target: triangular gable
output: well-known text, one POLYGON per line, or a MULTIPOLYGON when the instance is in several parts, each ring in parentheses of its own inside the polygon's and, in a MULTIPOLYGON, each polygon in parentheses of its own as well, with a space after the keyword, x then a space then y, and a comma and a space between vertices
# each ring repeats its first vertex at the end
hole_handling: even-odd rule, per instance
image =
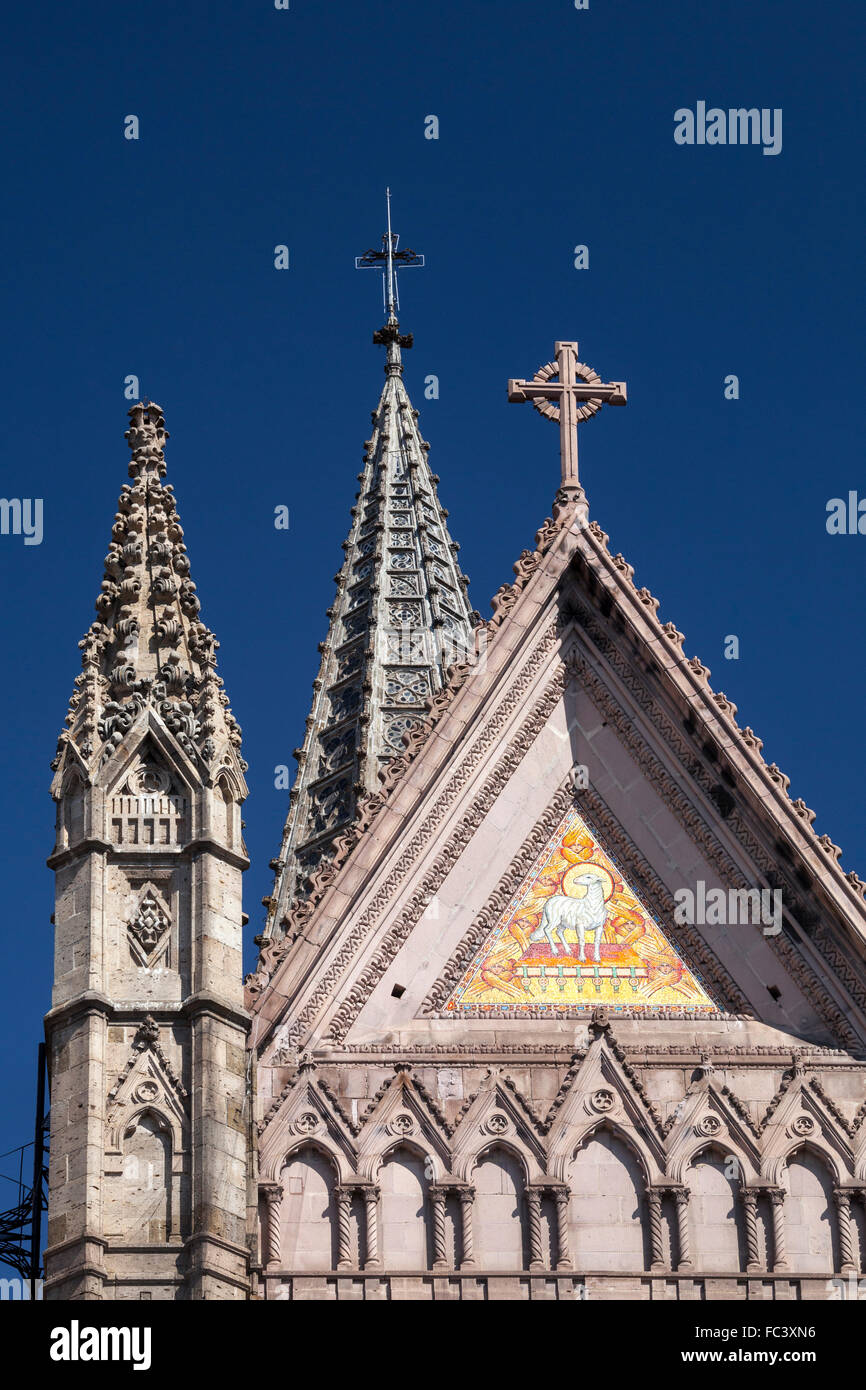
POLYGON ((506 1003, 511 1008, 570 1012, 574 1007, 604 1005, 614 1010, 626 1002, 633 1012, 662 1007, 675 1012, 714 1013, 719 1009, 694 973, 689 970, 664 929, 643 904, 616 863, 575 808, 565 814, 506 907, 493 930, 445 1004, 445 1010, 473 1014, 506 1003))
POLYGON ((308 899, 293 910, 284 940, 267 939, 249 993, 257 1048, 276 1035, 288 1046, 369 1045, 397 1035, 410 1046, 434 1031, 441 1046, 446 1018, 453 1046, 471 1046, 481 1007, 463 996, 484 967, 485 951, 504 938, 512 915, 554 890, 540 879, 560 872, 549 857, 573 830, 590 835, 598 870, 619 878, 607 946, 616 946, 633 912, 643 959, 656 958, 623 978, 590 973, 587 1002, 552 1008, 550 988, 578 991, 563 967, 532 1007, 493 984, 489 1008, 501 1022, 539 1038, 560 1012, 580 1018, 602 1000, 615 1012, 665 1024, 705 1017, 729 1030, 753 1019, 751 1043, 794 1038, 857 1049, 866 1045, 866 921, 859 878, 840 869, 837 850, 813 833, 811 812, 787 796, 787 779, 760 757, 760 739, 737 726, 732 702, 708 689, 706 667, 682 654, 682 634, 657 617, 658 600, 635 587, 628 562, 607 552, 607 538, 597 525, 547 523, 517 566, 517 583, 498 597, 495 616, 476 631, 476 659, 456 670, 450 686, 432 701, 429 718, 406 737, 406 752, 382 773, 383 792, 365 802, 359 822, 344 835, 335 860, 317 872, 308 899), (680 926, 674 923, 674 896, 689 885, 717 892, 780 891, 785 902, 781 930, 768 933, 755 918, 732 931, 708 917, 680 926), (589 783, 572 815, 574 771, 589 763, 589 783))

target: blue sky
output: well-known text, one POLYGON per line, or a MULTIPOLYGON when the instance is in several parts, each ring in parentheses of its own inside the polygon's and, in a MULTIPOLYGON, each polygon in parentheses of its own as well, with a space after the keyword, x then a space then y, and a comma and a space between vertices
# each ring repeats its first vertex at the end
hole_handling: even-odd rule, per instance
POLYGON ((43 544, 0 535, 0 630, 3 646, 5 916, 0 977, 5 1082, 0 1151, 31 1138, 35 1048, 50 996, 53 814, 49 766, 79 663, 77 642, 92 620, 118 492, 126 478, 124 377, 133 372, 167 413, 168 459, 205 620, 221 641, 220 668, 244 733, 252 796, 247 804, 249 959, 286 807, 273 775, 300 741, 362 453, 382 379, 381 352, 369 340, 382 318, 378 277, 354 272, 353 257, 381 238, 385 184, 393 189, 395 228, 428 262, 402 279, 402 327, 417 337, 405 370, 476 605, 482 612, 547 513, 558 478, 557 431, 528 408, 506 404, 506 382, 547 362, 557 338, 578 339, 583 361, 630 388, 627 410, 605 411, 582 432, 581 469, 593 513, 701 659, 817 816, 816 827, 844 847, 844 866, 866 874, 866 810, 862 793, 865 536, 828 536, 826 501, 866 487, 862 439, 863 7, 734 0, 724 5, 553 0, 417 4, 226 3, 84 4, 39 6, 6 17, 2 63, 2 302, 3 496, 44 499, 43 544), (697 105, 782 109, 783 150, 676 145, 673 112, 697 105), (291 269, 274 270, 274 245, 290 247, 291 269), (290 531, 273 529, 276 505, 290 507, 290 531), (739 661, 723 659, 726 635, 740 636, 739 661), (440 400, 424 401, 423 379, 439 376, 440 400), (724 400, 724 378, 739 376, 740 400, 724 400), (139 116, 140 139, 123 139, 126 115, 139 116), (574 269, 575 245, 589 246, 589 270, 574 269), (423 138, 427 115, 439 116, 439 140, 423 138))

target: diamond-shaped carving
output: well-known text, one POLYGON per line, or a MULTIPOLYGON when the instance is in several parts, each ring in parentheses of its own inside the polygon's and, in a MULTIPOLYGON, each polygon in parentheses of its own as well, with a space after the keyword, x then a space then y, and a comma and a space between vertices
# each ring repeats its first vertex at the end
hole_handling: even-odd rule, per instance
POLYGON ((167 934, 170 923, 166 912, 149 889, 141 900, 136 914, 128 924, 128 937, 132 958, 138 965, 151 966, 162 953, 167 943, 167 934))

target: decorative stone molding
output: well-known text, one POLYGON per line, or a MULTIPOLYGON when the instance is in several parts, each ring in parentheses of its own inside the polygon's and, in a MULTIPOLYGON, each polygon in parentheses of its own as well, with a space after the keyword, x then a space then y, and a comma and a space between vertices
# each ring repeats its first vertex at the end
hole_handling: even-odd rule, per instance
MULTIPOLYGON (((557 624, 551 624, 489 721, 473 744, 412 839, 404 848, 391 871, 379 886, 373 898, 345 939, 338 954, 299 1014, 292 1031, 292 1039, 300 1038, 315 1018, 321 1004, 333 995, 334 986, 349 966, 371 930, 380 919, 390 900, 404 880, 405 875, 432 837, 474 770, 497 740, 499 733, 547 658, 557 639, 557 624)), ((364 802, 361 817, 343 839, 339 852, 341 865, 384 805, 386 798, 380 795, 364 802)), ((260 993, 272 973, 291 950, 291 938, 280 942, 271 942, 262 948, 256 993, 260 993)), ((546 713, 537 709, 514 744, 528 731, 533 740, 544 726, 546 713)), ((315 903, 309 902, 300 905, 293 915, 300 926, 306 924, 314 912, 315 903)), ((421 888, 418 898, 435 892, 441 878, 437 877, 434 886, 421 888)), ((336 866, 327 881, 332 881, 337 872, 336 866)), ((426 902, 418 908, 418 917, 426 906, 426 902)), ((495 788, 487 796, 498 794, 495 788)))
POLYGON ((809 1137, 815 1132, 816 1128, 815 1122, 813 1118, 807 1115, 798 1115, 791 1123, 788 1128, 788 1131, 792 1137, 801 1138, 809 1137))
POLYGON ((499 1112, 495 1112, 487 1118, 480 1128, 490 1134, 499 1137, 504 1135, 509 1132, 510 1126, 507 1116, 499 1112))
POLYGON ((161 407, 151 402, 138 402, 129 411, 130 482, 121 491, 97 607, 99 617, 82 640, 82 673, 77 679, 53 766, 57 774, 51 790, 57 795, 74 750, 93 771, 107 764, 147 707, 158 714, 195 766, 203 770, 217 753, 227 754, 239 777, 246 768, 240 755, 240 729, 231 713, 216 670, 216 639, 197 619, 198 606, 171 486, 162 484, 165 473, 164 446, 168 436, 161 407), (183 668, 176 650, 184 636, 192 665, 183 668))
POLYGON ((616 1097, 613 1091, 608 1088, 599 1088, 588 1097, 588 1105, 591 1110, 603 1114, 611 1112, 616 1107, 616 1097))
MULTIPOLYGON (((665 801, 714 864, 723 882, 739 884, 740 871, 721 846, 714 832, 645 743, 638 730, 592 667, 577 653, 582 684, 665 801)), ((585 631, 606 657, 618 675, 645 710, 660 735, 688 773, 712 800, 714 783, 661 708, 600 627, 581 597, 574 593, 569 598, 585 631)), ((765 939, 803 990, 810 997, 836 1036, 849 1047, 859 1046, 856 1033, 792 941, 783 934, 765 939)), ((778 856, 773 860, 747 829, 734 808, 727 821, 761 871, 777 881, 781 870, 778 856)), ((800 906, 799 895, 792 882, 784 891, 795 915, 800 906)), ((860 985, 851 993, 866 1008, 866 987, 860 985)), ((851 978, 851 968, 842 962, 836 976, 851 978)))
POLYGON ((109 1092, 107 1098, 109 1106, 116 1101, 123 1084, 136 1067, 140 1056, 148 1050, 153 1052, 170 1086, 184 1110, 188 1110, 188 1095, 174 1069, 160 1044, 159 1037, 159 1027, 151 1015, 147 1014, 139 1025, 134 1038, 130 1055, 124 1069, 109 1092))
POLYGON ((406 1112, 400 1112, 386 1127, 386 1131, 390 1134, 400 1137, 407 1137, 415 1132, 416 1127, 415 1122, 412 1116, 406 1112))
POLYGON ((127 925, 130 953, 135 964, 149 968, 155 966, 164 956, 168 948, 170 923, 169 916, 152 889, 148 888, 141 897, 137 910, 127 925))
MULTIPOLYGON (((474 651, 474 617, 466 593, 467 580, 460 569, 436 491, 436 480, 395 359, 374 415, 372 435, 365 456, 342 567, 335 579, 337 589, 314 689, 314 699, 289 808, 264 937, 279 947, 284 920, 289 938, 310 891, 317 895, 331 878, 321 879, 318 871, 345 857, 346 835, 351 835, 366 798, 377 794, 378 778, 386 795, 405 772, 420 743, 405 716, 424 722, 427 702, 437 698, 444 684, 456 689, 452 665, 474 651), (323 760, 327 775, 343 770, 343 790, 321 783, 323 760), (400 736, 411 735, 411 751, 400 752, 400 736), (329 814, 323 815, 323 797, 328 797, 329 814), (339 722, 340 738, 334 741, 334 726, 339 722)), ((387 327, 377 339, 392 355, 409 342, 409 335, 390 336, 387 327)), ((278 957, 266 955, 256 975, 272 969, 278 957)))
POLYGON ((720 1138, 727 1132, 726 1127, 720 1117, 714 1114, 706 1114, 694 1126, 694 1131, 697 1136, 711 1139, 720 1138))
MULTIPOLYGON (((412 896, 410 903, 384 937, 375 954, 348 992, 330 1024, 328 1035, 332 1041, 342 1041, 375 986, 387 970, 396 954, 425 910, 432 894, 436 892, 473 837, 476 830, 545 725, 550 712, 561 695, 564 677, 560 671, 550 682, 518 734, 509 744, 504 755, 498 762, 430 870, 412 896)), ((293 1033, 296 1038, 300 1036, 301 1017, 308 1018, 312 1009, 309 1004, 300 1017, 293 1033)), ((352 939, 362 931, 361 923, 371 915, 368 908, 350 935, 352 939)), ((348 943, 341 954, 347 951, 348 943)))

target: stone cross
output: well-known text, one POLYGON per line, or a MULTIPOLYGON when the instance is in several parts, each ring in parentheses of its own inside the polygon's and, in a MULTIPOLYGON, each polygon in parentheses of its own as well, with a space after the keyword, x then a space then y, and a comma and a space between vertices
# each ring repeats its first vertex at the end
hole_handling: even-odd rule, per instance
POLYGON ((531 401, 540 414, 559 423, 562 478, 563 487, 579 485, 577 426, 599 411, 604 402, 614 405, 626 405, 626 382, 603 383, 597 373, 578 361, 578 342, 557 342, 555 346, 556 360, 542 367, 531 380, 508 380, 508 402, 531 401))

